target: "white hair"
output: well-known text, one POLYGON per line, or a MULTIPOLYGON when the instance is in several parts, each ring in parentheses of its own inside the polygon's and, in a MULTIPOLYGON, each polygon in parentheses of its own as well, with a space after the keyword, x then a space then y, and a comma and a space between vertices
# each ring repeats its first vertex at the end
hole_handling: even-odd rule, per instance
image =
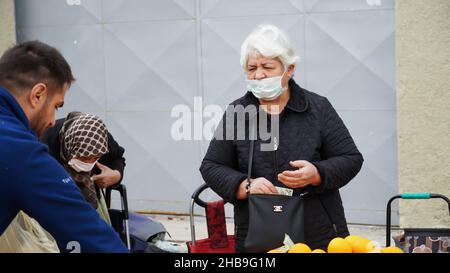
POLYGON ((289 40, 287 35, 276 26, 268 24, 264 24, 259 26, 248 35, 241 47, 241 54, 240 63, 244 70, 247 70, 247 64, 249 56, 253 54, 259 54, 267 58, 277 58, 281 61, 285 68, 292 64, 294 64, 298 61, 299 57, 295 55, 292 45, 289 40))

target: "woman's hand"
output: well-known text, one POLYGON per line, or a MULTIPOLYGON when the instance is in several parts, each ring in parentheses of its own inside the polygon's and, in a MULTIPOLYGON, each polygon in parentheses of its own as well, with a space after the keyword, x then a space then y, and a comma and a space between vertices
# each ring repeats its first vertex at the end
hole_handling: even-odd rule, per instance
POLYGON ((91 178, 96 184, 98 186, 101 188, 106 188, 116 184, 120 181, 121 177, 121 175, 119 171, 110 169, 110 168, 98 162, 96 163, 97 167, 101 170, 101 173, 97 175, 92 176, 91 178))
MULTIPOLYGON (((278 193, 274 185, 264 177, 260 177, 251 180, 250 189, 251 190, 249 190, 251 194, 257 193, 262 194, 274 194, 278 193)), ((237 199, 242 199, 240 200, 247 198, 246 187, 247 183, 247 179, 243 180, 245 181, 242 181, 236 193, 237 199)))
POLYGON ((253 179, 251 180, 250 189, 250 193, 253 194, 276 194, 277 192, 276 188, 275 187, 270 181, 263 177, 258 177, 260 178, 253 179))
POLYGON ((319 173, 316 167, 311 163, 307 161, 303 160, 299 160, 295 161, 291 161, 290 165, 299 169, 294 171, 284 171, 278 175, 278 180, 290 188, 301 188, 305 187, 309 185, 318 186, 321 182, 321 178, 319 173))

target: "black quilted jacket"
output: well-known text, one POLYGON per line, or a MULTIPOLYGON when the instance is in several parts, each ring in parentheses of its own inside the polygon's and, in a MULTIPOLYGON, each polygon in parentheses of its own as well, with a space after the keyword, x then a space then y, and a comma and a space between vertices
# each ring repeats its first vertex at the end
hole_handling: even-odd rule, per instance
MULTIPOLYGON (((252 178, 264 177, 270 181, 276 186, 285 186, 277 180, 277 174, 285 170, 293 170, 288 161, 301 160, 306 160, 314 164, 320 172, 322 183, 316 187, 312 186, 302 189, 296 189, 293 194, 298 194, 305 191, 311 193, 305 202, 305 230, 306 242, 310 247, 326 249, 330 240, 336 236, 343 237, 348 236, 348 230, 339 189, 348 183, 359 171, 363 162, 363 158, 356 146, 349 132, 335 110, 326 98, 303 89, 292 80, 288 83, 291 91, 290 100, 280 116, 280 126, 278 145, 278 149, 273 151, 262 151, 258 148, 262 141, 256 139, 252 171, 252 178)), ((235 194, 240 183, 246 179, 248 166, 250 140, 217 140, 217 134, 210 144, 200 168, 201 173, 206 183, 220 196, 234 205, 234 213, 236 244, 236 251, 245 252, 244 243, 248 227, 248 200, 237 200, 235 194)), ((235 101, 230 105, 259 105, 259 101, 248 91, 244 96, 235 101)), ((221 127, 225 124, 225 119, 222 119, 221 127)))

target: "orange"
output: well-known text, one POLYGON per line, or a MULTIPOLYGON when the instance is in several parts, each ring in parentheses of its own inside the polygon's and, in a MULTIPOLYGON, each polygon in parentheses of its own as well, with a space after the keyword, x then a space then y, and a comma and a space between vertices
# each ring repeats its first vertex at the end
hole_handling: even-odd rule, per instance
POLYGON ((360 236, 354 235, 350 235, 346 237, 345 240, 348 241, 353 247, 354 242, 357 240, 363 238, 360 236))
POLYGON ((375 247, 377 248, 373 248, 373 249, 366 252, 367 253, 382 253, 381 250, 381 248, 375 247))
POLYGON ((294 245, 288 250, 288 253, 311 253, 311 249, 306 244, 300 243, 298 243, 294 245))
POLYGON ((393 246, 389 247, 383 248, 381 250, 381 253, 404 253, 403 250, 397 247, 393 246))
POLYGON ((328 246, 328 253, 352 253, 352 247, 350 243, 344 239, 339 237, 332 240, 331 240, 328 246))
POLYGON ((320 249, 316 249, 311 252, 312 253, 326 253, 324 250, 320 249))
POLYGON ((353 253, 365 253, 373 251, 375 248, 375 246, 369 239, 361 237, 361 238, 355 240, 352 245, 353 251, 353 253))

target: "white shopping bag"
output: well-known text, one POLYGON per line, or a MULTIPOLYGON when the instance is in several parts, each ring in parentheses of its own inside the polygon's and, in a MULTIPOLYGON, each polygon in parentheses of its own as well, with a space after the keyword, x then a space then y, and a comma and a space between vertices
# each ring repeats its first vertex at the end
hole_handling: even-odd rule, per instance
POLYGON ((58 247, 53 237, 40 226, 38 222, 21 211, 20 211, 8 227, 0 237, 0 253, 59 253, 58 247))

